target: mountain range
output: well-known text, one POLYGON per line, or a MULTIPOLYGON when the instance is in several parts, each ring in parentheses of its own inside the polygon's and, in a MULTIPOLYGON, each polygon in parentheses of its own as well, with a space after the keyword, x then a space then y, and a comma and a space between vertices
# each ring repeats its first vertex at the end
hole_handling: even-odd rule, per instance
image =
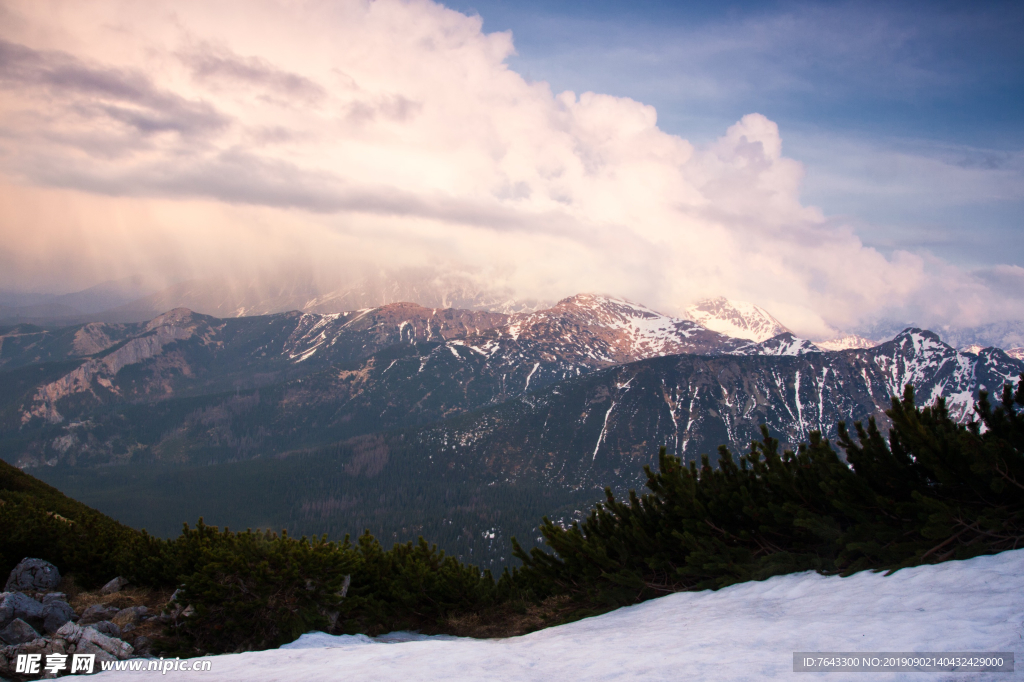
POLYGON ((944 396, 957 419, 969 420, 980 390, 996 390, 1024 372, 1024 363, 997 348, 960 352, 929 331, 911 328, 874 347, 828 351, 793 335, 762 310, 717 300, 702 306, 703 325, 613 297, 581 294, 534 312, 506 313, 399 303, 334 314, 299 312, 219 318, 179 308, 137 323, 94 322, 50 329, 18 324, 0 333, 0 452, 5 460, 27 467, 72 495, 125 521, 168 535, 198 515, 235 525, 282 525, 295 532, 343 534, 369 527, 380 537, 409 538, 422 531, 460 555, 505 561, 509 534, 527 535, 543 513, 568 519, 595 500, 606 485, 620 492, 643 485, 642 466, 655 464, 659 446, 688 460, 716 452, 718 444, 742 451, 764 423, 782 442, 795 445, 815 429, 834 439, 837 421, 882 420, 891 396, 912 384, 922 405, 944 396))

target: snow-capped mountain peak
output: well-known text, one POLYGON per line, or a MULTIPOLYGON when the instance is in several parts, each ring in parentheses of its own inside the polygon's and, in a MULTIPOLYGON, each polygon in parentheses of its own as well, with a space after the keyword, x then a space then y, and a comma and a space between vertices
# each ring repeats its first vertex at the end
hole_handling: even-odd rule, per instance
POLYGON ((691 352, 722 352, 741 345, 739 341, 707 329, 689 320, 667 316, 646 306, 615 297, 585 293, 566 298, 551 308, 531 313, 511 315, 505 334, 515 340, 541 342, 562 349, 555 355, 573 355, 593 358, 601 364, 614 364, 664 355, 691 352))
POLYGON ((723 297, 705 299, 687 308, 686 312, 690 319, 708 329, 733 337, 749 339, 756 342, 764 341, 790 331, 763 308, 748 302, 732 301, 723 297))
POLYGON ((743 355, 758 355, 791 356, 803 355, 809 353, 819 353, 823 350, 815 344, 805 339, 798 338, 789 332, 785 332, 759 343, 751 343, 732 352, 732 354, 743 355))
POLYGON ((916 328, 909 328, 896 335, 892 341, 881 344, 872 350, 872 359, 882 372, 888 394, 898 396, 909 383, 917 388, 919 401, 927 405, 944 396, 951 414, 959 421, 966 421, 974 417, 974 406, 978 389, 999 388, 1006 383, 1016 384, 1021 370, 1003 352, 993 348, 983 350, 980 354, 962 352, 946 344, 933 332, 916 328))

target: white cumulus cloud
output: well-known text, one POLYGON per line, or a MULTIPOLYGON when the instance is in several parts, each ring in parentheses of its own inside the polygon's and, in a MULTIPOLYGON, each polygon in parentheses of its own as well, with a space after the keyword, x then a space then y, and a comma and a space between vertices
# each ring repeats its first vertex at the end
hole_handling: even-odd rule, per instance
POLYGON ((300 270, 322 278, 373 266, 427 266, 475 273, 524 297, 551 299, 585 290, 623 295, 675 314, 699 296, 720 295, 757 302, 798 333, 820 335, 886 315, 965 324, 1023 313, 1021 294, 994 285, 992 273, 967 273, 941 261, 899 251, 886 256, 863 245, 852 229, 801 203, 802 165, 786 156, 778 125, 758 113, 747 114, 711 145, 699 148, 658 128, 655 108, 627 98, 595 93, 553 93, 545 82, 529 82, 506 65, 515 48, 510 33, 483 33, 481 20, 423 0, 151 2, 6 2, 0 10, 0 235, 0 286, 86 285, 117 275, 142 272, 168 280, 190 276, 300 270))

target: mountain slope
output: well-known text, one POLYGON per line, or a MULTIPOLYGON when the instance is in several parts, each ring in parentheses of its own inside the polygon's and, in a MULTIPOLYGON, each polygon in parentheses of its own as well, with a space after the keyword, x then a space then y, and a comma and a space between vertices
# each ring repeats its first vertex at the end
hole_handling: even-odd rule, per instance
MULTIPOLYGON (((661 357, 675 357, 638 383, 649 396, 634 408, 659 423, 619 433, 620 414, 609 407, 600 426, 593 425, 591 411, 581 404, 571 407, 579 418, 564 414, 559 422, 585 424, 579 437, 591 441, 606 431, 611 442, 630 442, 651 456, 652 443, 688 443, 712 451, 719 442, 742 446, 759 420, 780 431, 790 443, 805 437, 809 428, 833 429, 836 421, 880 413, 908 381, 918 387, 923 401, 947 395, 959 417, 967 418, 979 384, 998 382, 1020 370, 1005 369, 1012 360, 994 349, 977 355, 958 353, 924 331, 901 335, 899 352, 893 342, 868 350, 827 353, 787 332, 759 342, 736 339, 620 299, 581 293, 543 311, 507 315, 482 311, 433 309, 406 303, 331 315, 292 312, 269 316, 218 319, 178 308, 139 325, 92 324, 49 332, 24 328, 3 338, 0 360, 8 368, 79 358, 80 365, 29 390, 25 384, 7 399, 0 438, 8 441, 7 456, 20 464, 122 462, 143 459, 162 461, 221 461, 314 446, 383 430, 421 426, 510 401, 603 370, 661 357), (682 436, 677 418, 662 421, 662 403, 691 404, 694 415, 682 436), (760 395, 758 407, 739 414, 731 401, 743 375, 742 395, 760 395), (725 371, 716 389, 695 393, 694 375, 725 371), (655 399, 657 382, 672 384, 677 399, 655 399), (823 385, 811 405, 786 398, 823 385)), ((566 452, 577 451, 583 443, 565 441, 566 429, 557 439, 566 452)))
POLYGON ((31 442, 17 457, 21 464, 78 460, 82 453, 92 462, 123 458, 165 442, 185 441, 222 449, 225 443, 264 443, 266 434, 299 447, 389 428, 422 424, 521 395, 531 390, 617 364, 673 353, 758 352, 749 344, 617 299, 580 295, 542 312, 510 315, 480 311, 430 309, 405 303, 334 315, 291 313, 260 317, 217 319, 179 308, 140 325, 89 324, 52 333, 32 334, 34 341, 0 347, 0 359, 13 368, 39 360, 84 359, 77 368, 36 388, 21 405, 18 418, 6 425, 31 442), (137 413, 140 402, 168 406, 114 428, 111 411, 137 413), (222 395, 262 389, 260 396, 222 395), (222 432, 231 423, 231 436, 222 432))
POLYGON ((565 488, 613 486, 623 489, 641 485, 643 465, 655 465, 658 447, 665 445, 672 454, 691 460, 725 443, 737 451, 759 437, 759 426, 764 423, 782 442, 792 444, 805 440, 812 429, 835 438, 837 423, 878 418, 883 426, 891 395, 901 395, 906 384, 914 385, 919 406, 944 396, 954 418, 965 422, 972 416, 979 389, 1000 390, 1004 382, 1016 383, 1024 365, 995 348, 976 355, 959 353, 928 332, 912 329, 873 349, 788 356, 669 356, 613 367, 570 382, 564 382, 485 410, 422 430, 415 435, 416 442, 435 459, 466 467, 484 461, 495 477, 536 477, 565 488))
POLYGON ((816 346, 823 350, 830 351, 834 351, 867 348, 871 348, 878 345, 879 342, 860 336, 853 334, 847 334, 825 341, 814 342, 816 346))
POLYGON ((707 328, 733 337, 750 339, 756 342, 760 342, 789 331, 777 320, 762 308, 751 303, 729 300, 723 297, 705 299, 686 308, 686 312, 690 319, 707 328))

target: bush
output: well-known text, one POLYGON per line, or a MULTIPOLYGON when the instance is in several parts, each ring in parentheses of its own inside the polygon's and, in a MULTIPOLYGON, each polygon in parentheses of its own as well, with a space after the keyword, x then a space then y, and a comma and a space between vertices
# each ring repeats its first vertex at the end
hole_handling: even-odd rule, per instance
POLYGON ((481 573, 476 566, 463 564, 420 538, 418 543, 397 544, 390 550, 386 550, 367 532, 358 539, 357 560, 352 577, 352 588, 342 607, 343 631, 374 634, 402 629, 435 630, 453 613, 475 611, 506 599, 510 593, 512 578, 507 572, 497 584, 489 571, 481 573))
POLYGON ((272 648, 294 640, 305 632, 329 629, 342 601, 342 592, 355 564, 355 553, 347 542, 340 544, 321 539, 295 539, 265 531, 235 533, 204 525, 201 521, 195 529, 185 529, 181 537, 167 548, 169 554, 195 566, 193 573, 183 576, 184 584, 175 600, 179 607, 190 606, 194 613, 180 619, 174 631, 177 647, 184 647, 194 653, 240 651, 272 648))

